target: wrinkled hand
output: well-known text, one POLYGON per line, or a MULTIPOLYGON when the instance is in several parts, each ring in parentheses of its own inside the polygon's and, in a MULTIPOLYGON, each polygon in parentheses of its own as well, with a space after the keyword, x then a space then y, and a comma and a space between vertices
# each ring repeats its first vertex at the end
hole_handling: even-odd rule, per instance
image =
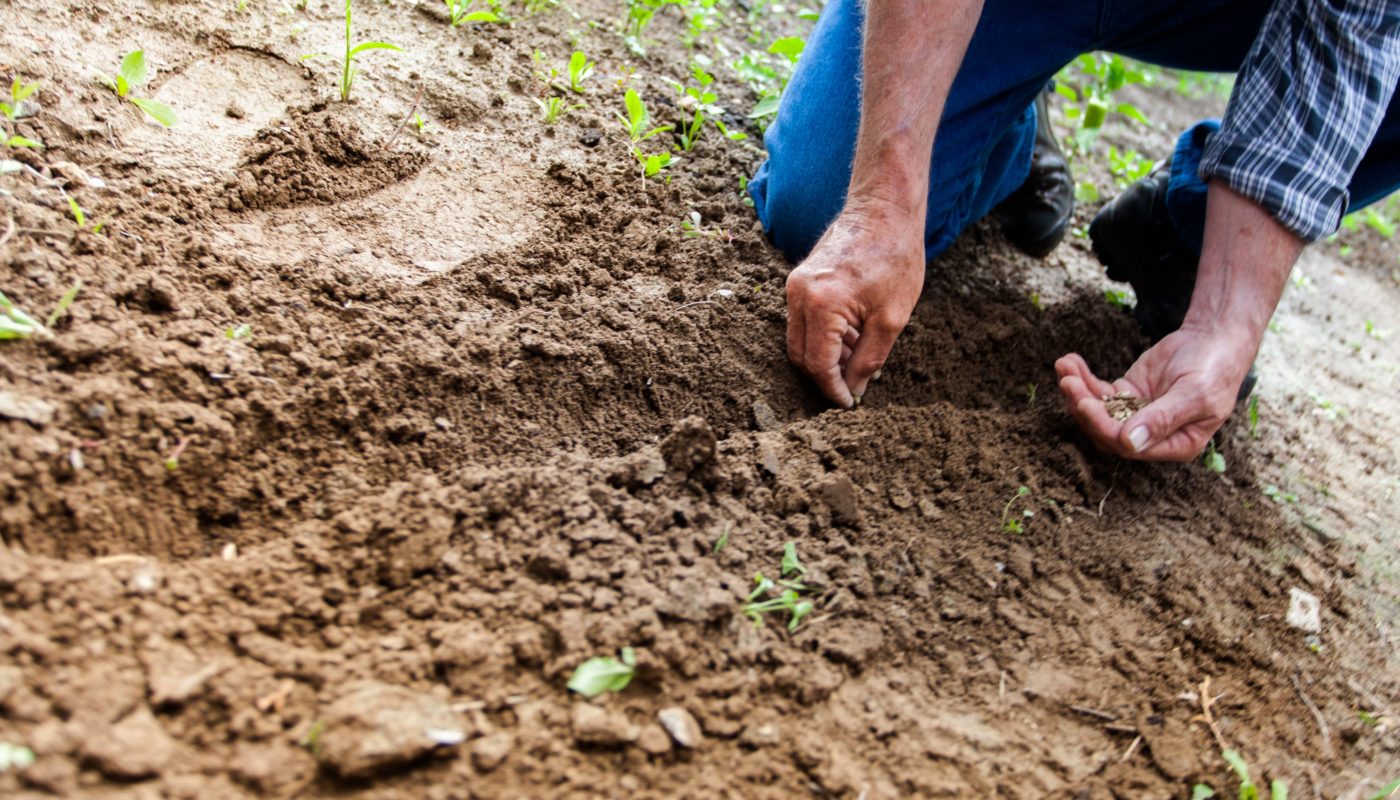
POLYGON ((1182 327, 1142 354, 1122 378, 1110 384, 1096 377, 1079 354, 1068 354, 1057 361, 1056 369, 1069 411, 1097 447, 1126 458, 1145 460, 1188 461, 1198 456, 1232 411, 1238 391, 1256 353, 1260 339, 1246 331, 1215 331, 1182 327), (1106 410, 1102 397, 1123 391, 1150 402, 1125 422, 1116 421, 1106 410))
POLYGON ((811 377, 830 400, 847 409, 864 394, 873 375, 883 367, 896 339, 908 321, 922 289, 924 274, 923 219, 903 212, 847 207, 820 239, 807 259, 790 273, 786 285, 788 312, 787 345, 789 359, 811 377))

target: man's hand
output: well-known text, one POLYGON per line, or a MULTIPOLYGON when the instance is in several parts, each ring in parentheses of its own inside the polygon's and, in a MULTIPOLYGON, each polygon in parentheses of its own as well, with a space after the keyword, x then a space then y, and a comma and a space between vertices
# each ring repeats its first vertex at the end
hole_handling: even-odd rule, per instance
POLYGON ((1098 448, 1123 457, 1147 460, 1188 461, 1197 457, 1230 413, 1259 343, 1247 330, 1219 332, 1182 327, 1142 354, 1124 377, 1110 384, 1096 377, 1079 354, 1066 355, 1056 362, 1056 371, 1071 414, 1098 448), (1123 391, 1150 403, 1127 420, 1119 422, 1107 413, 1103 398, 1123 391))
POLYGON ((1071 414, 1099 448, 1130 459, 1188 461, 1199 454, 1233 409, 1235 399, 1282 293, 1285 281, 1302 247, 1301 240, 1274 220, 1263 208, 1218 183, 1209 188, 1203 252, 1189 309, 1181 328, 1144 352, 1123 378, 1110 384, 1096 377, 1078 354, 1067 355, 1055 363, 1060 385, 1071 414), (1107 413, 1102 397, 1125 391, 1150 403, 1125 422, 1117 422, 1107 413))
POLYGON ((790 359, 817 382, 827 398, 849 409, 884 362, 920 295, 924 272, 924 232, 929 186, 929 168, 936 130, 949 91, 981 12, 982 0, 885 0, 864 5, 865 21, 860 122, 845 207, 802 264, 793 270, 787 282, 788 323, 787 346, 790 359))
POLYGON ((786 286, 788 312, 787 347, 789 358, 818 384, 826 397, 848 409, 863 395, 872 376, 882 367, 921 294, 924 274, 923 220, 894 209, 870 209, 848 206, 814 247, 810 256, 789 274, 786 286))

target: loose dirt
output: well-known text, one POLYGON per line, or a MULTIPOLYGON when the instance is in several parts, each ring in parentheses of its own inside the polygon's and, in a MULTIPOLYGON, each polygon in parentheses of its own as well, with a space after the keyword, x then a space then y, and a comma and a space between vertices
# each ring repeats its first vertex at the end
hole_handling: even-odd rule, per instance
MULTIPOLYGON (((0 73, 41 80, 40 112, 17 125, 48 148, 11 153, 35 171, 4 178, 0 288, 30 312, 46 312, 78 277, 85 286, 52 340, 3 344, 0 383, 7 410, 0 424, 0 740, 33 748, 36 764, 0 774, 6 796, 507 798, 526 797, 1181 797, 1196 780, 1233 788, 1202 709, 1203 690, 1221 740, 1300 796, 1363 797, 1400 772, 1396 503, 1395 349, 1371 344, 1355 365, 1331 352, 1359 302, 1382 328, 1400 331, 1395 285, 1379 267, 1290 300, 1261 356, 1261 421, 1254 431, 1237 415, 1221 437, 1229 471, 1124 462, 1092 451, 1055 392, 1053 360, 1076 350, 1101 372, 1121 374, 1143 345, 1128 315, 1104 302, 1102 277, 1080 238, 1041 263, 1015 255, 992 226, 978 226, 932 267, 924 298, 883 375, 856 412, 832 411, 784 359, 784 262, 767 246, 737 187, 761 156, 710 132, 665 183, 642 180, 612 115, 629 80, 662 123, 677 115, 665 77, 684 79, 681 22, 668 12, 652 24, 647 57, 631 56, 614 32, 621 10, 603 2, 520 16, 514 25, 448 28, 434 3, 362 4, 356 36, 403 44, 406 54, 365 53, 353 103, 333 102, 336 67, 298 55, 336 47, 343 23, 333 2, 283 13, 273 4, 140 3, 54 5, 15 0, 0 31, 0 73), (787 541, 795 542, 817 608, 791 633, 775 616, 759 628, 740 612, 757 572, 775 576, 787 541), (87 78, 141 43, 160 71, 148 91, 182 114, 178 127, 158 130, 87 78), (551 129, 540 124, 533 52, 562 66, 575 42, 600 64, 585 103, 551 129), (579 662, 633 646, 638 673, 626 691, 587 702, 564 689, 579 662), (1313 639, 1283 622, 1293 587, 1321 598, 1323 632, 1313 639), (74 231, 59 185, 106 225, 102 235, 74 231), (1024 485, 1024 534, 1003 533, 1000 514, 1024 485), (1327 417, 1312 391, 1336 408, 1375 408, 1368 421, 1327 417), (420 88, 427 131, 398 130, 420 88), (1268 482, 1302 494, 1297 504, 1265 497, 1268 482)), ((1320 248, 1300 268, 1319 277, 1343 266, 1320 248)), ((725 77, 720 103, 742 112, 753 99, 725 77)))

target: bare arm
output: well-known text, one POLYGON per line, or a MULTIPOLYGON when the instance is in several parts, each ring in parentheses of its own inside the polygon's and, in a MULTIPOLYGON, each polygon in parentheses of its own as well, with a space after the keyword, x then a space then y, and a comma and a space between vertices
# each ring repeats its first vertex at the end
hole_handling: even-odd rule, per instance
POLYGON ((789 275, 787 293, 789 313, 787 345, 790 359, 815 380, 827 397, 847 409, 863 394, 872 375, 880 369, 913 310, 922 288, 924 269, 924 232, 933 141, 945 102, 981 13, 982 0, 875 0, 866 6, 862 109, 853 169, 845 207, 806 260, 789 275))
POLYGON ((1181 328, 1147 351, 1122 379, 1111 384, 1094 377, 1081 357, 1073 353, 1056 362, 1061 388, 1075 418, 1100 448, 1130 458, 1183 461, 1196 457, 1233 409, 1236 394, 1258 350, 1265 329, 1279 301, 1289 273, 1302 248, 1302 242, 1261 207, 1220 184, 1213 182, 1209 191, 1204 245, 1191 305, 1181 328), (1152 402, 1125 422, 1114 421, 1108 414, 1100 397, 1123 390, 1152 402))

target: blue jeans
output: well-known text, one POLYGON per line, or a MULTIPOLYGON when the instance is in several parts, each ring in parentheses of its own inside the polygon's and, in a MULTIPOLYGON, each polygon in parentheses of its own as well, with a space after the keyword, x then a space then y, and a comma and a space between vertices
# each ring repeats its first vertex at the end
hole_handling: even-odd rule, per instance
MULTIPOLYGON (((1241 64, 1270 5, 1270 0, 1025 0, 988 0, 945 106, 930 164, 930 192, 925 229, 926 256, 932 258, 946 249, 967 226, 982 218, 1023 183, 1028 173, 1037 125, 1033 100, 1054 74, 1081 53, 1102 49, 1168 67, 1204 71, 1235 71, 1241 64)), ((792 260, 803 258, 844 206, 858 128, 863 6, 859 0, 830 0, 820 17, 764 140, 769 156, 748 184, 758 215, 773 243, 792 260)), ((1196 174, 1206 136, 1219 125, 1207 120, 1181 134, 1174 155, 1167 208, 1182 239, 1199 251, 1205 216, 1205 185, 1196 174)), ((1351 185, 1351 206, 1357 209, 1400 189, 1400 113, 1393 102, 1351 185)))

